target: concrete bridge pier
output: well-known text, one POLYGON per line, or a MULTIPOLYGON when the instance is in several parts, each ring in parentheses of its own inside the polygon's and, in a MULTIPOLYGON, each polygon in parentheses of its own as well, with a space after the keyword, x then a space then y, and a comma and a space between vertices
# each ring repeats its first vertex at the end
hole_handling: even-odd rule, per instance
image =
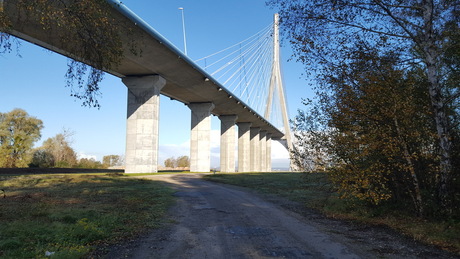
POLYGON ((263 130, 262 129, 259 133, 260 141, 259 140, 260 148, 259 147, 260 155, 260 171, 262 172, 266 172, 267 170, 267 153, 266 155, 267 149, 267 141, 266 137, 267 131, 263 130))
POLYGON ((132 76, 124 77, 122 80, 128 89, 127 126, 126 148, 125 161, 125 173, 146 173, 157 172, 158 160, 158 143, 160 96, 160 92, 166 83, 165 79, 158 75, 140 76, 132 76))
POLYGON ((218 117, 221 121, 221 128, 220 151, 220 172, 235 172, 235 151, 236 144, 235 140, 236 132, 235 128, 236 128, 235 122, 236 124, 237 115, 223 115, 218 117))
POLYGON ((258 127, 253 127, 251 128, 250 129, 250 171, 253 172, 260 172, 260 135, 259 137, 260 128, 258 127))
POLYGON ((252 124, 253 123, 247 122, 239 122, 241 123, 237 123, 238 129, 238 172, 249 172, 250 170, 250 128, 252 124))
POLYGON ((190 152, 190 172, 210 172, 210 168, 211 126, 211 112, 215 107, 213 103, 191 103, 187 105, 191 110, 191 129, 190 152))
POLYGON ((272 170, 271 152, 272 151, 271 146, 271 138, 272 134, 271 133, 267 133, 266 136, 266 166, 265 171, 267 172, 271 172, 272 170))

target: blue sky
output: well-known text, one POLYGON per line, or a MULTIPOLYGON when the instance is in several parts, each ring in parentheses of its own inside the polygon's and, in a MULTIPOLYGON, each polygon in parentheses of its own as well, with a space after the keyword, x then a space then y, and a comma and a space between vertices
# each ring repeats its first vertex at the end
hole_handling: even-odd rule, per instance
MULTIPOLYGON (((125 147, 127 89, 118 78, 107 74, 101 85, 100 109, 82 107, 80 101, 70 97, 70 89, 65 87, 64 75, 67 67, 67 58, 23 41, 19 51, 20 57, 14 52, 0 56, 0 112, 8 112, 15 108, 21 108, 45 122, 41 140, 35 146, 40 146, 44 140, 61 132, 64 127, 74 132, 72 147, 82 156, 94 157, 99 160, 105 155, 115 154, 123 156, 125 147)), ((194 60, 216 52, 243 40, 257 32, 272 22, 275 11, 266 7, 264 1, 246 0, 223 1, 201 0, 190 1, 182 0, 126 0, 122 2, 178 48, 183 50, 183 41, 181 11, 177 8, 184 7, 188 55, 194 60)), ((160 112, 160 163, 167 158, 173 156, 189 155, 190 123, 190 110, 183 104, 162 96, 160 112)), ((284 43, 281 51, 283 72, 290 118, 294 118, 297 109, 302 108, 301 99, 312 95, 303 74, 303 65, 287 60, 291 57, 290 46, 284 43)), ((212 167, 218 167, 218 159, 220 123, 217 117, 212 117, 212 167)), ((287 167, 287 154, 281 146, 273 145, 273 167, 287 167)))

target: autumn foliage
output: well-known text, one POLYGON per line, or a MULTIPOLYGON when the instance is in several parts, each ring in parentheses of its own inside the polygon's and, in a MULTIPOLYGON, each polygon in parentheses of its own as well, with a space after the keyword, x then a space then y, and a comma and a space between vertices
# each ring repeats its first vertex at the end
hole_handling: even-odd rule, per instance
POLYGON ((295 58, 304 64, 317 92, 316 99, 304 101, 310 108, 300 112, 293 123, 296 136, 296 145, 292 153, 294 162, 306 171, 327 171, 342 196, 367 202, 374 206, 386 203, 399 204, 405 208, 412 208, 416 215, 458 215, 460 199, 459 181, 460 81, 460 31, 458 1, 380 1, 368 0, 346 1, 324 0, 310 1, 269 0, 269 4, 280 9, 281 25, 285 36, 293 46, 295 58))
MULTIPOLYGON (((437 213, 436 199, 439 157, 436 145, 436 128, 430 107, 428 94, 425 90, 427 82, 419 68, 403 69, 397 66, 397 58, 390 53, 380 54, 374 51, 358 48, 356 52, 350 54, 350 62, 334 69, 324 75, 319 81, 317 101, 308 103, 310 110, 300 112, 295 121, 296 145, 293 155, 296 159, 297 165, 308 171, 326 170, 342 197, 355 198, 377 205, 383 202, 394 201, 407 201, 418 215, 437 213)), ((451 133, 458 139, 458 130, 451 133)), ((459 197, 452 196, 453 201, 459 197)), ((453 193, 459 193, 457 188, 453 193)))
POLYGON ((100 94, 99 84, 104 76, 103 70, 109 70, 119 64, 123 54, 122 44, 120 38, 120 24, 109 14, 112 8, 106 0, 81 0, 77 1, 41 0, 32 1, 19 0, 15 1, 0 2, 0 53, 13 51, 15 45, 19 46, 18 40, 8 33, 23 26, 38 25, 37 29, 44 31, 50 36, 50 41, 57 46, 61 46, 72 57, 68 61, 68 69, 65 75, 66 84, 71 90, 71 96, 81 100, 83 106, 99 107, 98 98, 100 94))

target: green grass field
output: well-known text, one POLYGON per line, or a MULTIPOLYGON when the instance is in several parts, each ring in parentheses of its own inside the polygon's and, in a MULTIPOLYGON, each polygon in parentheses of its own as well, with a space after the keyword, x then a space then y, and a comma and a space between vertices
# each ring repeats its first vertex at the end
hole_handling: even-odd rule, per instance
POLYGON ((45 258, 46 254, 53 253, 53 258, 79 258, 89 253, 97 246, 114 243, 156 227, 160 224, 167 209, 173 200, 172 190, 157 182, 126 177, 112 176, 102 174, 92 175, 55 175, 0 176, 0 189, 5 191, 0 193, 0 258, 45 258))
MULTIPOLYGON (((51 175, 0 175, 0 198, 0 258, 46 258, 47 253, 54 253, 52 258, 79 258, 86 255, 96 248, 116 243, 158 226, 163 221, 166 210, 173 203, 172 191, 161 183, 113 174, 68 174, 64 175, 55 174, 51 175)), ((460 219, 439 221, 418 219, 389 207, 371 208, 339 198, 328 181, 326 174, 279 173, 248 173, 246 174, 218 174, 204 176, 209 180, 251 188, 265 194, 278 195, 303 204, 307 207, 317 209, 330 217, 357 220, 370 224, 384 224, 424 242, 437 245, 458 253, 460 249, 460 219)))
POLYGON ((327 173, 240 173, 208 175, 204 179, 212 181, 241 186, 253 189, 264 194, 277 195, 284 197, 288 199, 305 205, 306 207, 316 209, 330 217, 352 220, 356 220, 367 224, 386 225, 404 234, 426 243, 433 244, 456 253, 460 255, 460 219, 429 219, 417 218, 407 213, 400 207, 389 204, 385 206, 375 207, 370 207, 360 202, 340 199, 333 187, 327 179, 327 173))

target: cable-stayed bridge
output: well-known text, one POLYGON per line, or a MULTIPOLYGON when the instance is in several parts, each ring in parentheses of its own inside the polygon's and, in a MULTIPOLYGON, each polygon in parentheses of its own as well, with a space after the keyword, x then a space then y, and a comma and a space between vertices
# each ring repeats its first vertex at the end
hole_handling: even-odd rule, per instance
POLYGON ((198 64, 214 78, 227 88, 231 93, 241 99, 259 114, 263 114, 264 118, 276 127, 285 133, 289 131, 289 127, 285 128, 285 125, 288 125, 287 108, 285 101, 285 96, 280 64, 279 38, 278 31, 278 15, 275 13, 274 22, 268 25, 264 28, 250 37, 221 50, 194 61, 198 64))
MULTIPOLYGON (((287 114, 279 64, 279 51, 277 41, 276 27, 269 26, 249 39, 237 44, 237 48, 231 47, 196 62, 189 58, 120 2, 116 0, 106 0, 114 6, 110 13, 117 22, 122 23, 129 33, 120 32, 122 42, 125 50, 119 66, 105 71, 121 78, 128 89, 126 155, 126 173, 157 172, 158 154, 159 95, 162 94, 186 104, 191 109, 191 172, 208 172, 210 168, 210 115, 217 115, 221 121, 221 172, 235 172, 235 151, 238 146, 238 171, 271 171, 271 140, 289 139, 290 134, 287 122, 287 114), (130 45, 133 41, 142 49, 142 55, 136 55, 129 51, 130 45), (219 65, 220 61, 231 65, 219 65), (239 140, 234 142, 237 135, 239 140)), ((22 17, 15 7, 16 0, 3 2, 3 12, 10 17, 14 28, 10 33, 25 40, 72 58, 86 62, 59 39, 62 30, 67 28, 56 28, 52 34, 43 29, 39 21, 29 17, 22 17)))

